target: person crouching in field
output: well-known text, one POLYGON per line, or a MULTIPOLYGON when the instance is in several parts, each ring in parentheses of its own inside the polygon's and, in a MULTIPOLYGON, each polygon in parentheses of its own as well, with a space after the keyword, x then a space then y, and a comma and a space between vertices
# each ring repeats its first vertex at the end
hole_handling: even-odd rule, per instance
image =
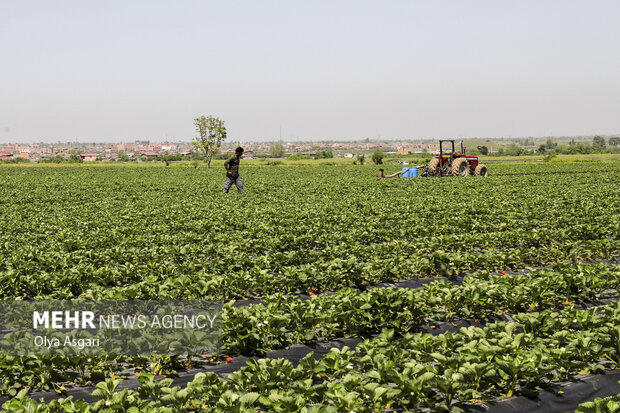
POLYGON ((379 169, 379 178, 390 178, 401 175, 402 174, 402 170, 390 175, 385 175, 383 169, 379 169))
POLYGON ((240 194, 244 192, 243 183, 239 175, 239 167, 240 159, 244 151, 243 147, 237 147, 235 150, 235 155, 225 162, 224 165, 227 171, 226 179, 224 184, 223 193, 227 193, 234 182, 240 194))

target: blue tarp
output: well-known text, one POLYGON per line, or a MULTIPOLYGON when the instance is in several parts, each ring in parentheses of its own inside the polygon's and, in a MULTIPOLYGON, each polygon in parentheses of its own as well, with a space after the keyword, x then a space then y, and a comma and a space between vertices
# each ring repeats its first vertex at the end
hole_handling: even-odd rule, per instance
POLYGON ((404 178, 411 178, 416 177, 418 176, 418 172, 417 167, 403 167, 401 176, 404 178))

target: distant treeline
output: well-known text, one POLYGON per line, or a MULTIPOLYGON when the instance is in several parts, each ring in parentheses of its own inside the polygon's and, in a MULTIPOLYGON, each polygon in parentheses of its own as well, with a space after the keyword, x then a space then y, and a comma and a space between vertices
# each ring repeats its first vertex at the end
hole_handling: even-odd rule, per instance
POLYGON ((27 163, 31 162, 29 160, 25 158, 18 157, 16 158, 8 159, 4 159, 0 161, 0 162, 8 164, 14 164, 27 163))
MULTIPOLYGON (((526 148, 513 144, 507 148, 500 148, 492 155, 505 156, 540 155, 541 154, 546 156, 556 154, 592 154, 617 153, 620 149, 620 137, 610 137, 607 142, 604 137, 595 136, 591 144, 583 143, 576 143, 573 139, 566 145, 560 145, 549 138, 545 143, 533 148, 526 148)), ((487 155, 491 153, 486 146, 478 146, 476 149, 468 150, 468 153, 474 155, 487 155)))

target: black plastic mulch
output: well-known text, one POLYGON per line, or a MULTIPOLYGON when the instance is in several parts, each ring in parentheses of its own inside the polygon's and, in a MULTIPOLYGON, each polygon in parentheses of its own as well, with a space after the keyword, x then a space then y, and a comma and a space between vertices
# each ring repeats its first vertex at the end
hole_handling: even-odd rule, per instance
POLYGON ((549 391, 542 391, 534 399, 522 396, 500 400, 484 405, 472 406, 468 410, 474 412, 501 413, 555 413, 572 412, 582 403, 599 398, 603 398, 620 394, 620 370, 610 370, 603 374, 583 376, 576 376, 572 382, 558 383, 553 392, 549 391))

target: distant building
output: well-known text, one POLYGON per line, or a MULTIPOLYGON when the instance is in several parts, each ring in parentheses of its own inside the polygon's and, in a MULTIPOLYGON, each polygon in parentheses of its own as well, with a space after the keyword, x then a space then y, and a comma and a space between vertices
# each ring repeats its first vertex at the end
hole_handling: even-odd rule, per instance
POLYGON ((353 158, 354 156, 354 154, 352 153, 345 153, 344 156, 344 158, 353 158))
POLYGON ((96 161, 96 158, 100 155, 93 153, 83 153, 85 154, 80 154, 81 159, 84 161, 96 161))

